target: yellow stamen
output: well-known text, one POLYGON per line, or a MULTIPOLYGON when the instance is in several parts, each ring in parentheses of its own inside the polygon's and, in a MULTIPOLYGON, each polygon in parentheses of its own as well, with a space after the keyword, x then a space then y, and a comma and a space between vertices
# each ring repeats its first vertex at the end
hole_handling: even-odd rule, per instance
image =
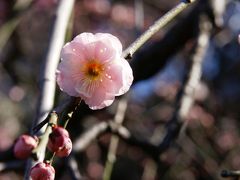
POLYGON ((95 80, 99 78, 99 76, 100 78, 103 71, 103 65, 95 61, 91 61, 86 65, 85 70, 85 72, 86 76, 90 78, 91 80, 95 80))

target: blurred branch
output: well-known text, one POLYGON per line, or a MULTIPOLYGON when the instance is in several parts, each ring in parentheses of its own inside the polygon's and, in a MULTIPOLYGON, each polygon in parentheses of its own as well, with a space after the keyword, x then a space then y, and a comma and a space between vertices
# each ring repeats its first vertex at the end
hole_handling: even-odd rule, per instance
POLYGON ((185 123, 183 127, 186 127, 187 121, 185 121, 186 117, 194 101, 194 94, 196 87, 198 84, 200 80, 202 72, 202 65, 205 54, 208 47, 211 29, 211 24, 207 18, 205 17, 207 16, 202 15, 199 24, 199 28, 200 30, 197 42, 197 46, 194 54, 192 58, 192 62, 191 67, 189 71, 188 77, 184 80, 182 89, 179 91, 177 96, 176 103, 176 110, 173 115, 172 119, 170 121, 167 126, 167 132, 163 140, 159 145, 159 153, 161 153, 165 151, 175 139, 179 135, 181 127, 182 126, 184 121, 186 122, 185 123))
POLYGON ((79 151, 83 151, 88 145, 100 135, 106 131, 109 126, 107 122, 103 122, 96 124, 85 132, 75 141, 73 146, 73 150, 77 152, 79 151))
POLYGON ((4 23, 0 29, 0 35, 1 33, 0 40, 0 54, 6 44, 19 23, 20 22, 23 15, 30 6, 32 4, 32 0, 20 1, 22 0, 17 0, 15 4, 14 5, 13 10, 14 10, 13 14, 15 14, 12 18, 5 23, 4 23))
MULTIPOLYGON (((40 94, 37 107, 37 112, 36 117, 32 124, 32 127, 34 127, 45 119, 47 115, 53 108, 56 84, 55 75, 56 69, 59 62, 60 54, 61 49, 64 43, 66 31, 69 19, 73 8, 74 2, 74 0, 70 0, 66 1, 65 0, 61 0, 58 7, 56 17, 52 34, 50 42, 49 49, 47 54, 44 68, 42 78, 40 81, 40 94)), ((29 174, 30 169, 33 164, 33 161, 29 161, 28 164, 25 174, 25 179, 29 179, 28 173, 29 174)), ((38 160, 43 161, 44 157, 44 152, 38 160)), ((43 129, 40 133, 40 134, 43 133, 43 129)))
POLYGON ((53 108, 54 100, 56 85, 56 79, 55 75, 58 63, 59 63, 61 49, 64 43, 68 22, 73 8, 74 0, 71 0, 67 1, 61 0, 57 11, 56 18, 51 38, 49 47, 48 52, 46 56, 46 60, 44 65, 42 77, 40 80, 40 94, 38 102, 36 119, 33 123, 33 127, 40 123, 43 119, 44 120, 47 115, 53 108))
POLYGON ((93 141, 98 137, 105 133, 111 132, 112 133, 117 135, 123 140, 130 145, 136 146, 142 148, 142 150, 148 154, 154 159, 157 160, 158 158, 158 147, 146 141, 141 138, 141 139, 132 135, 128 129, 122 125, 116 124, 117 123, 113 121, 109 121, 107 122, 101 122, 88 129, 85 133, 78 138, 77 139, 74 144, 73 149, 75 152, 79 152, 85 150, 90 144, 93 141))
POLYGON ((15 169, 14 170, 18 169, 22 169, 24 167, 25 163, 24 161, 14 160, 15 161, 10 161, 2 163, 0 163, 0 172, 5 171, 11 170, 15 169))
POLYGON ((225 178, 230 177, 239 177, 240 175, 240 171, 239 170, 235 171, 226 170, 222 170, 221 175, 221 176, 225 178))
POLYGON ((226 0, 222 0, 220 4, 218 0, 211 0, 212 7, 214 15, 214 19, 215 23, 218 27, 222 27, 224 24, 224 14, 226 9, 227 3, 227 1, 226 0))
POLYGON ((72 177, 72 180, 81 180, 82 178, 81 174, 80 174, 77 162, 73 154, 72 154, 67 158, 67 162, 71 177, 72 177))
POLYGON ((127 59, 131 59, 134 53, 148 40, 157 32, 168 23, 173 19, 181 12, 193 2, 196 0, 187 1, 189 0, 184 0, 181 2, 175 7, 168 12, 163 16, 156 21, 153 25, 149 27, 147 31, 146 31, 138 38, 124 51, 122 56, 126 58, 127 59))
MULTIPOLYGON (((116 135, 114 134, 111 136, 110 143, 107 158, 107 159, 104 170, 103 179, 106 180, 110 180, 111 178, 112 171, 114 164, 116 160, 116 155, 119 139, 120 138, 116 135)), ((118 103, 117 110, 113 121, 115 126, 112 126, 113 133, 115 131, 117 131, 122 124, 124 119, 127 107, 127 98, 125 95, 118 103)))
POLYGON ((154 75, 161 70, 168 61, 170 57, 174 55, 178 51, 183 48, 186 43, 197 36, 198 28, 199 17, 201 13, 206 13, 212 21, 212 16, 213 16, 212 12, 211 7, 208 0, 197 0, 193 5, 190 11, 184 16, 180 19, 169 29, 161 40, 153 42, 142 48, 134 54, 133 59, 129 62, 133 70, 134 82, 137 82, 148 78, 154 75))
POLYGON ((143 29, 144 25, 144 11, 143 0, 134 0, 135 16, 135 22, 136 34, 139 35, 143 29))
POLYGON ((16 17, 12 19, 7 22, 3 25, 2 26, 0 29, 0 35, 1 33, 0 40, 0 52, 1 54, 4 47, 8 41, 15 29, 20 21, 20 17, 16 17))

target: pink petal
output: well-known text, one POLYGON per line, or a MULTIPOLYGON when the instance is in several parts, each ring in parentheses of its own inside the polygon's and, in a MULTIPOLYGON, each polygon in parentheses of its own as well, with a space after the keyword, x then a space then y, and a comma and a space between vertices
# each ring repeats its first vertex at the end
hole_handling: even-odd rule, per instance
POLYGON ((129 64, 125 59, 121 58, 120 59, 115 61, 106 68, 106 75, 110 77, 112 77, 105 81, 105 86, 107 86, 106 91, 110 93, 114 93, 117 96, 121 95, 127 92, 132 84, 133 78, 132 70, 129 64))
POLYGON ((64 59, 62 59, 62 60, 59 64, 57 69, 63 73, 66 74, 71 74, 71 75, 80 73, 82 69, 82 64, 86 63, 84 62, 86 61, 80 61, 75 55, 71 54, 65 54, 64 59))
MULTIPOLYGON (((64 61, 69 59, 70 55, 73 55, 77 61, 82 61, 86 60, 86 47, 81 44, 77 43, 72 41, 73 42, 68 43, 62 48, 61 55, 61 60, 65 60, 64 61)), ((84 62, 79 62, 82 63, 84 62)))
POLYGON ((123 71, 123 85, 121 89, 120 89, 118 94, 116 95, 121 95, 127 92, 132 84, 133 80, 133 74, 132 69, 129 64, 125 59, 121 58, 121 64, 123 71))
POLYGON ((95 92, 92 97, 88 98, 84 97, 83 98, 85 102, 89 107, 90 108, 94 110, 99 109, 101 109, 112 104, 115 98, 114 95, 113 95, 106 93, 105 89, 104 88, 100 88, 96 91, 95 92))
POLYGON ((107 44, 101 41, 99 41, 95 43, 95 58, 104 63, 105 62, 113 60, 116 58, 117 52, 113 47, 109 46, 109 44, 107 44))
POLYGON ((84 45, 87 44, 94 42, 95 42, 95 35, 94 35, 91 33, 82 33, 80 34, 74 38, 72 42, 76 42, 84 45))
POLYGON ((56 74, 57 78, 57 82, 61 90, 63 90, 68 94, 72 96, 78 96, 78 94, 76 90, 75 91, 76 82, 83 77, 81 69, 82 69, 82 63, 83 65, 85 61, 77 59, 79 57, 73 54, 65 54, 64 57, 58 66, 57 72, 56 74))
POLYGON ((83 78, 81 80, 80 78, 76 84, 75 89, 80 95, 81 95, 85 97, 90 98, 94 92, 98 87, 96 86, 98 86, 97 83, 92 83, 88 80, 83 78))
POLYGON ((60 89, 64 91, 71 96, 78 96, 78 92, 72 87, 75 87, 75 83, 73 79, 73 78, 66 76, 64 76, 64 74, 58 71, 57 72, 56 74, 57 78, 57 84, 59 85, 60 89))
POLYGON ((106 43, 107 44, 111 45, 113 49, 114 48, 117 51, 118 55, 121 55, 122 51, 122 45, 118 38, 108 33, 96 33, 95 35, 97 40, 99 40, 106 43))

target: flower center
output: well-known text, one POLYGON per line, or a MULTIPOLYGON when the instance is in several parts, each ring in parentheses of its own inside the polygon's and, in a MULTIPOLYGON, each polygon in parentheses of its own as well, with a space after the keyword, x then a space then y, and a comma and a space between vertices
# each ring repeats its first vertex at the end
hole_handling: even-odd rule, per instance
POLYGON ((89 62, 91 63, 87 64, 87 66, 85 70, 86 70, 85 73, 91 80, 96 80, 101 74, 103 72, 103 68, 101 64, 96 62, 89 62))

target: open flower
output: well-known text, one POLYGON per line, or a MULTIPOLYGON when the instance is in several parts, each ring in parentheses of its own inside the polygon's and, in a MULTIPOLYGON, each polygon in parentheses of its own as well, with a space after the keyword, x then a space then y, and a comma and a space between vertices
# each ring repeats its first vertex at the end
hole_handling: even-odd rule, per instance
POLYGON ((115 98, 115 97, 123 94, 129 90, 133 80, 132 70, 129 64, 125 59, 121 57, 122 51, 122 46, 118 38, 110 34, 104 33, 99 33, 95 34, 89 33, 82 33, 64 46, 61 53, 61 61, 58 67, 57 74, 57 82, 61 90, 62 90, 71 96, 81 97, 91 109, 100 109, 105 107, 111 105, 115 98))

